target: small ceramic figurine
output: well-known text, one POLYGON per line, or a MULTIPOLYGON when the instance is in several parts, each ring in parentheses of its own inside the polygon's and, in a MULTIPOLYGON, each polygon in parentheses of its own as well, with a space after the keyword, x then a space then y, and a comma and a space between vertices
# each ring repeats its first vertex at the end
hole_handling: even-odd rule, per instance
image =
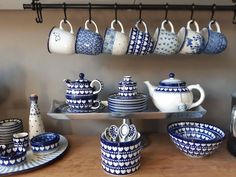
POLYGON ((31 139, 36 136, 45 132, 44 126, 43 123, 40 112, 38 105, 38 96, 35 94, 31 94, 30 97, 30 107, 29 124, 29 139, 31 139))
POLYGON ((201 86, 198 84, 194 85, 186 86, 186 82, 174 78, 175 74, 174 73, 170 73, 169 75, 169 79, 164 80, 159 83, 159 86, 155 86, 151 85, 149 81, 147 81, 143 82, 147 85, 149 92, 149 93, 153 101, 153 102, 158 109, 163 112, 178 112, 185 111, 187 110, 198 106, 204 101, 205 97, 205 93, 201 86), (194 102, 193 101, 193 95, 192 90, 195 89, 199 91, 200 93, 200 97, 198 101, 194 102))

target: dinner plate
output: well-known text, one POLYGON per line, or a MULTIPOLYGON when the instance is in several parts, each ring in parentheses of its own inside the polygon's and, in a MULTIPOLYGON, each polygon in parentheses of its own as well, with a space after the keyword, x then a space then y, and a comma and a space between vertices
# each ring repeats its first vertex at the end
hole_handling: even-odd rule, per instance
POLYGON ((21 119, 13 118, 15 119, 10 119, 0 120, 0 129, 3 129, 1 130, 5 129, 9 129, 17 127, 20 125, 22 125, 22 120, 21 119))
POLYGON ((55 109, 55 112, 58 113, 89 113, 98 112, 104 109, 106 107, 102 104, 100 104, 100 107, 98 109, 94 110, 91 109, 87 110, 83 110, 71 109, 68 104, 64 104, 55 109))

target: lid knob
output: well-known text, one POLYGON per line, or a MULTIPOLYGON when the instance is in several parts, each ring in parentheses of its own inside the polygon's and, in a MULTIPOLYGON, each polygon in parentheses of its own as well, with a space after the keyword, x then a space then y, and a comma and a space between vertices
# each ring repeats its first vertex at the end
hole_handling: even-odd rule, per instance
POLYGON ((31 94, 30 97, 31 102, 32 101, 36 101, 37 103, 38 99, 38 96, 35 94, 31 94))
POLYGON ((175 76, 175 74, 174 73, 170 73, 169 76, 169 78, 174 78, 175 76))
POLYGON ((84 79, 84 73, 80 73, 79 76, 81 81, 82 80, 84 79))

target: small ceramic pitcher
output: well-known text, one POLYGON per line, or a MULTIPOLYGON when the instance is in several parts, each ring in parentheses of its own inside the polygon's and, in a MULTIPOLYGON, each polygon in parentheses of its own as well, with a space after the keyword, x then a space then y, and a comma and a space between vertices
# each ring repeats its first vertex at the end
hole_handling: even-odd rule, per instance
POLYGON ((180 42, 177 35, 175 33, 173 25, 170 20, 164 20, 161 25, 161 29, 157 28, 154 35, 155 46, 154 53, 156 54, 167 55, 171 55, 177 53, 179 49, 180 43, 180 42), (166 30, 164 26, 167 22, 171 28, 171 31, 166 30))
POLYGON ((182 27, 178 33, 178 36, 180 40, 181 45, 179 53, 184 54, 197 54, 201 53, 202 49, 204 46, 204 40, 200 33, 199 32, 199 28, 198 24, 195 20, 191 20, 187 22, 187 27, 182 27), (193 23, 196 29, 196 31, 192 30, 190 26, 191 24, 192 23, 193 23))
POLYGON ((122 31, 115 31, 114 24, 116 22, 114 19, 111 24, 111 27, 106 29, 104 42, 103 47, 103 53, 106 53, 114 55, 125 55, 127 50, 128 44, 128 38, 125 33, 124 30, 122 23, 118 20, 117 19, 117 25, 118 23, 122 31))
POLYGON ((220 26, 217 21, 213 20, 211 20, 208 25, 208 28, 203 28, 201 32, 201 33, 205 40, 205 47, 203 51, 204 53, 209 54, 218 54, 224 51, 227 47, 227 40, 226 36, 222 33, 221 32, 220 26), (213 31, 211 26, 213 25, 214 23, 216 27, 216 31, 213 31))

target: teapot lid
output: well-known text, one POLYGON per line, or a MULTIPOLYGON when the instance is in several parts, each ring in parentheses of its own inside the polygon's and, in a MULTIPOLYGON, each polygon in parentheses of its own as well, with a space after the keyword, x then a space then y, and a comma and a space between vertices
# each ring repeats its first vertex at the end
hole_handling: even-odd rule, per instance
POLYGON ((159 85, 161 86, 176 87, 181 87, 186 86, 186 82, 180 80, 175 78, 175 74, 174 73, 170 73, 169 75, 169 79, 166 79, 160 82, 159 85))
POLYGON ((85 74, 84 76, 84 73, 80 73, 79 76, 79 80, 76 80, 76 82, 78 82, 80 84, 88 84, 91 82, 89 80, 85 79, 84 78, 85 74))

